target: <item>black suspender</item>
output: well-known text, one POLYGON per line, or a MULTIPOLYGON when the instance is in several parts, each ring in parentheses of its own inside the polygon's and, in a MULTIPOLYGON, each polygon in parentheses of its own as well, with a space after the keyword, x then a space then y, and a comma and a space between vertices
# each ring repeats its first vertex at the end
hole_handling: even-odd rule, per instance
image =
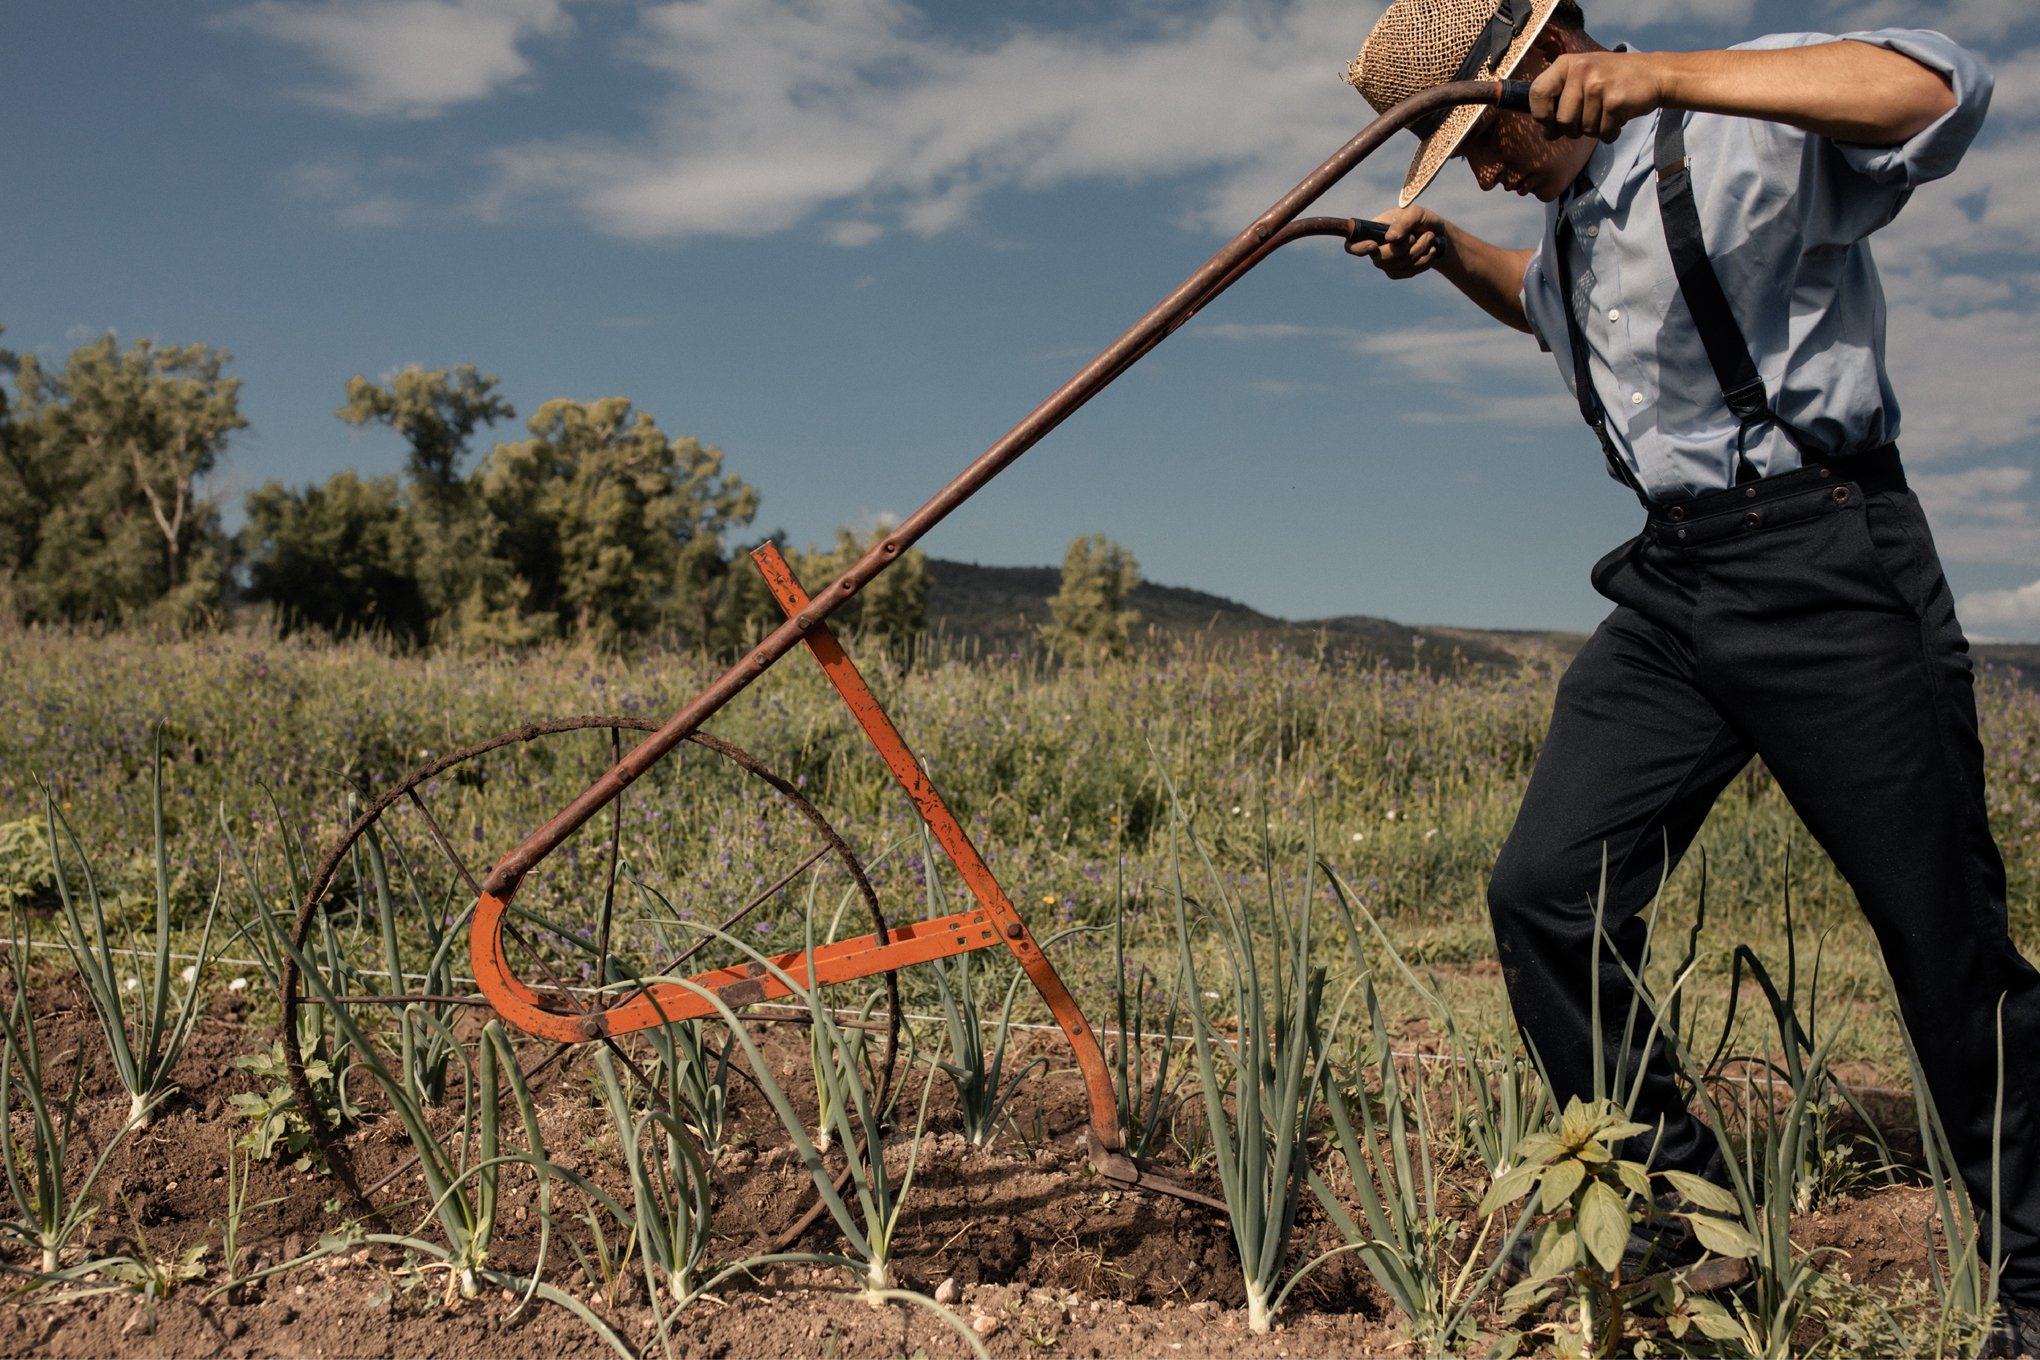
POLYGON ((1575 297, 1575 278, 1571 259, 1575 233, 1570 213, 1562 209, 1556 227, 1554 247, 1557 258, 1558 281, 1563 298, 1573 364, 1575 391, 1582 417, 1597 437, 1610 474, 1632 490, 1648 506, 1649 500, 1638 480, 1621 456, 1608 432, 1606 411, 1593 387, 1589 365, 1589 348, 1578 319, 1580 299, 1575 297))
MULTIPOLYGON (((1707 253, 1703 237, 1683 135, 1685 114, 1670 108, 1659 112, 1654 140, 1661 219, 1677 280, 1726 402, 1739 424, 1734 479, 1738 485, 1761 476, 1745 452, 1751 426, 1770 420, 1798 447, 1798 439, 1771 409, 1768 394, 1707 253)), ((1570 213, 1560 211, 1554 242, 1574 365, 1576 393, 1584 420, 1597 436, 1612 473, 1648 504, 1648 498, 1608 435, 1606 412, 1593 389, 1588 365, 1589 349, 1578 318, 1580 299, 1575 298, 1571 251, 1575 238, 1570 213)))
POLYGON ((1657 181, 1662 223, 1680 288, 1728 406, 1739 422, 1735 475, 1738 484, 1758 479, 1759 473, 1745 453, 1749 428, 1760 420, 1776 420, 1763 383, 1706 252, 1683 136, 1684 113, 1670 108, 1658 114, 1655 139, 1657 181))

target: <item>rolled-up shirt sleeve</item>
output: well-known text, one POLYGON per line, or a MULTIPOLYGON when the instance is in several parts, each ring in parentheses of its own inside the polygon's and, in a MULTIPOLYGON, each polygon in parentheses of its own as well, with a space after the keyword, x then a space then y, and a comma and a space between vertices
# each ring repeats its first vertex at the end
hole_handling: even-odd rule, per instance
POLYGON ((1940 33, 1929 30, 1878 30, 1838 35, 1845 40, 1861 42, 1900 53, 1943 76, 1951 86, 1956 102, 1954 107, 1916 135, 1894 146, 1863 146, 1837 142, 1835 147, 1854 170, 1873 182, 1909 189, 1952 173, 1977 134, 1988 110, 1993 86, 1992 75, 1979 59, 1940 33))
POLYGON ((1908 190, 1953 172, 1981 127, 1991 99, 1993 78, 1983 62, 1942 34, 1931 30, 1888 29, 1835 34, 1808 32, 1770 35, 1738 45, 1735 50, 1783 49, 1843 41, 1859 42, 1903 54, 1947 79, 1955 98, 1955 106, 1913 137, 1892 146, 1870 146, 1834 141, 1833 146, 1843 161, 1862 178, 1887 189, 1908 190))

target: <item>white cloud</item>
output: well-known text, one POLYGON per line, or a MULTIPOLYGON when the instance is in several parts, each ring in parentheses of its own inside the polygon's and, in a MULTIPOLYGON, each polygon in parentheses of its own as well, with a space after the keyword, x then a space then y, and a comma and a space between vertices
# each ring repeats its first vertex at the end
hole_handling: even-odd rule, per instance
POLYGON ((1353 337, 1350 347, 1371 362, 1395 368, 1434 391, 1429 404, 1414 409, 1402 417, 1411 424, 1485 424, 1512 430, 1577 427, 1578 408, 1558 377, 1553 361, 1530 336, 1493 324, 1470 328, 1445 327, 1407 328, 1390 333, 1362 332, 1353 337))
POLYGON ((1960 43, 1979 43, 2003 39, 2017 24, 2033 17, 2032 0, 1942 0, 1927 8, 1912 0, 1827 0, 1822 26, 1837 31, 1857 31, 1886 27, 1930 27, 1948 34, 1960 43))
POLYGON ((1739 29, 1748 25, 1755 8, 1755 0, 1683 0, 1681 4, 1667 5, 1661 0, 1592 0, 1587 9, 1588 27, 1598 37, 1611 42, 1631 32, 1661 24, 1716 23, 1739 29))
POLYGON ((920 11, 901 0, 687 0, 648 7, 626 49, 630 58, 666 76, 670 87, 642 135, 624 138, 563 137, 503 148, 494 155, 498 179, 484 201, 495 212, 527 197, 564 198, 604 232, 648 238, 765 233, 794 225, 832 204, 861 220, 924 234, 955 228, 996 188, 1049 188, 1083 178, 1135 183, 1200 171, 1216 175, 1191 212, 1201 222, 1223 209, 1228 232, 1265 207, 1373 116, 1339 77, 1342 62, 1364 37, 1380 6, 1328 0, 1162 16, 1140 32, 1052 31, 1010 25, 989 41, 967 42, 933 33, 920 11))
POLYGON ((1908 480, 1930 516, 1939 553, 1948 560, 2005 565, 2040 565, 2040 516, 2036 516, 2034 502, 2021 496, 2031 483, 2034 471, 2028 466, 1995 465, 1970 468, 1950 473, 1911 473, 1908 480))
POLYGON ((879 224, 873 222, 851 219, 830 224, 824 231, 825 238, 832 244, 849 248, 859 247, 872 243, 884 234, 884 228, 879 224))
POLYGON ((1347 328, 1309 326, 1293 323, 1259 323, 1216 322, 1201 325, 1191 332, 1201 338, 1250 343, 1287 340, 1308 337, 1331 336, 1349 340, 1357 337, 1358 332, 1347 328))
POLYGON ((1966 628, 2002 636, 2010 634, 2025 636, 2040 636, 2040 580, 2024 586, 2010 589, 1974 592, 1963 596, 1958 603, 1958 612, 1966 628))
MULTIPOLYGON (((1393 333, 1365 332, 1354 337, 1353 349, 1364 356, 1403 368, 1410 376, 1428 381, 1458 384, 1506 377, 1548 385, 1559 380, 1553 359, 1529 335, 1490 323, 1470 328, 1446 327, 1397 331, 1393 333)), ((1568 395, 1564 400, 1576 421, 1579 413, 1568 395)))
MULTIPOLYGON (((396 195, 369 187, 362 167, 352 159, 300 162, 288 168, 281 177, 286 192, 296 199, 331 212, 335 220, 349 226, 388 227, 404 223, 414 216, 409 205, 396 195)), ((395 167, 384 166, 385 175, 395 167)))
MULTIPOLYGON (((1180 196, 1180 220, 1196 229, 1236 232, 1372 117, 1338 74, 1382 7, 1348 0, 1260 0, 1252 5, 1138 6, 1112 23, 1060 29, 1004 18, 958 38, 912 0, 663 0, 644 6, 616 53, 660 86, 631 133, 573 131, 480 153, 488 184, 467 206, 488 218, 559 204, 607 234, 647 239, 766 234, 800 227, 841 248, 867 247, 889 232, 946 233, 979 221, 987 194, 1097 182, 1158 184, 1180 196)), ((1952 178, 1927 188, 1875 243, 1889 285, 1891 365, 1907 417, 1902 442, 1915 462, 2020 444, 2040 436, 2040 332, 2029 322, 2040 296, 2040 140, 2040 47, 2007 59, 1991 128, 1952 178)), ((529 79, 532 40, 569 30, 568 0, 255 0, 222 21, 307 50, 335 76, 319 98, 356 112, 420 117, 529 79)), ((1548 358, 1514 336, 1400 329, 1393 342, 1332 336, 1434 381, 1471 369, 1522 381, 1516 394, 1557 393, 1513 416, 1564 421, 1567 409, 1548 358)), ((1591 9, 1611 36, 1673 22, 1723 43, 1750 33, 1754 0, 1702 0, 1676 7, 1645 0, 1610 0, 1591 9)), ((1426 200, 1481 237, 1526 245, 1540 228, 1534 205, 1477 190, 1464 171, 1448 170, 1426 200)), ((387 175, 370 166, 349 176, 300 167, 294 188, 357 223, 391 221, 404 213, 387 175)), ((1364 214, 1391 202, 1414 142, 1400 135, 1312 210, 1364 214)), ((1954 0, 1934 20, 1971 41, 2009 40, 2027 0, 1954 0)), ((1919 20, 1894 0, 1824 0, 1807 21, 1831 28, 1919 20)), ((1217 339, 1274 339, 1291 333, 1205 326, 1198 333, 1217 339)))
POLYGON ((221 28, 243 30, 303 51, 328 72, 332 83, 299 92, 309 100, 353 114, 371 117, 416 118, 436 116, 452 105, 482 99, 529 77, 532 68, 521 47, 529 38, 561 35, 573 27, 562 0, 260 0, 222 15, 215 22, 221 28))
POLYGON ((1994 60, 1991 64, 1995 80, 1989 117, 1995 122, 2040 119, 2040 46, 2010 56, 1994 60))

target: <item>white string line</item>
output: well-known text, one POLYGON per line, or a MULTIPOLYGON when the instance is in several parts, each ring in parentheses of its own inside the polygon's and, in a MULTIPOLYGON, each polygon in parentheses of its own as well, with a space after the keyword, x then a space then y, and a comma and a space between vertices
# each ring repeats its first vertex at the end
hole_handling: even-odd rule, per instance
MULTIPOLYGON (((1391 1050, 1390 1058, 1427 1063, 1499 1068, 1504 1060, 1471 1058, 1447 1054, 1391 1050)), ((1914 1094, 1910 1089, 1846 1083, 1836 1080, 1835 1085, 1851 1094, 1910 1097, 1914 1094)), ((1060 1024, 1014 1021, 1007 1028, 1033 1032, 1063 1033, 1060 1024)), ((1158 1034, 1144 1033, 1132 1036, 1142 1042, 1194 1043, 1194 1036, 1182 1035, 1171 1041, 1158 1034)), ((903 1020, 920 1023, 948 1023, 945 1016, 903 1011, 903 1020)), ((808 1013, 805 1008, 781 1003, 759 1003, 749 1009, 808 1013)), ((213 963, 265 969, 262 961, 215 957, 213 963)), ((155 952, 111 947, 107 953, 155 959, 155 952)), ((1126 1038, 1124 1030, 1093 1026, 1093 1033, 1100 1038, 1126 1038)), ((830 1013, 838 1020, 863 1019, 861 1012, 838 1007, 830 1013)), ((70 946, 56 942, 29 941, 30 948, 69 951, 70 946)), ((1778 1085, 1779 1077, 1759 1078, 1746 1074, 1741 1079, 1748 1084, 1778 1085)), ((359 968, 354 971, 365 977, 390 977, 387 969, 359 968)), ((167 957, 173 961, 203 963, 199 956, 172 952, 167 957)), ((479 990, 476 978, 452 973, 449 980, 472 984, 479 990)), ((403 981, 429 981, 429 974, 400 974, 403 981)), ((572 991, 592 995, 603 994, 593 988, 568 988, 572 991)), ((990 1030, 992 1022, 980 1019, 980 1030, 990 1030)))

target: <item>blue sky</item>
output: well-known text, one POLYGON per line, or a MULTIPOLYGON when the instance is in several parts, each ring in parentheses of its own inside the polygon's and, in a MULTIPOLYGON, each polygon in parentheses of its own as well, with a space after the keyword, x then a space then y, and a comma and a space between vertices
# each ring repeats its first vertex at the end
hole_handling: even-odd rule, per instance
MULTIPOLYGON (((214 481, 231 505, 262 482, 396 469, 399 442, 333 418, 349 375, 476 363, 525 415, 553 396, 627 395, 668 429, 719 445, 763 499, 756 527, 809 543, 913 509, 1370 117, 1339 74, 1382 6, 1350 0, 918 6, 906 0, 180 0, 11 5, 0 25, 0 315, 5 345, 55 358, 102 331, 229 349, 249 420, 214 481)), ((1436 278, 1394 286, 1326 241, 1305 241, 1264 264, 926 538, 933 554, 997 564, 1054 564, 1075 535, 1101 532, 1133 549, 1149 579, 1213 591, 1292 619, 1362 612, 1420 623, 1587 630, 1604 610, 1585 580, 1593 558, 1635 529, 1635 502, 1607 478, 1548 355, 1480 317, 1436 278)), ((2000 77, 1990 124, 1956 176, 1923 191, 1879 238, 1907 457, 1973 636, 2040 639, 2040 326, 2040 10, 2025 0, 1585 1, 1597 34, 1655 48, 1717 46, 1768 31, 1931 22, 1983 54, 2000 77)), ((1425 200, 1494 240, 1529 242, 1535 206, 1489 196, 1452 168, 1425 200)), ((1321 211, 1368 214, 1390 203, 1413 143, 1405 138, 1326 196, 1321 211)))

